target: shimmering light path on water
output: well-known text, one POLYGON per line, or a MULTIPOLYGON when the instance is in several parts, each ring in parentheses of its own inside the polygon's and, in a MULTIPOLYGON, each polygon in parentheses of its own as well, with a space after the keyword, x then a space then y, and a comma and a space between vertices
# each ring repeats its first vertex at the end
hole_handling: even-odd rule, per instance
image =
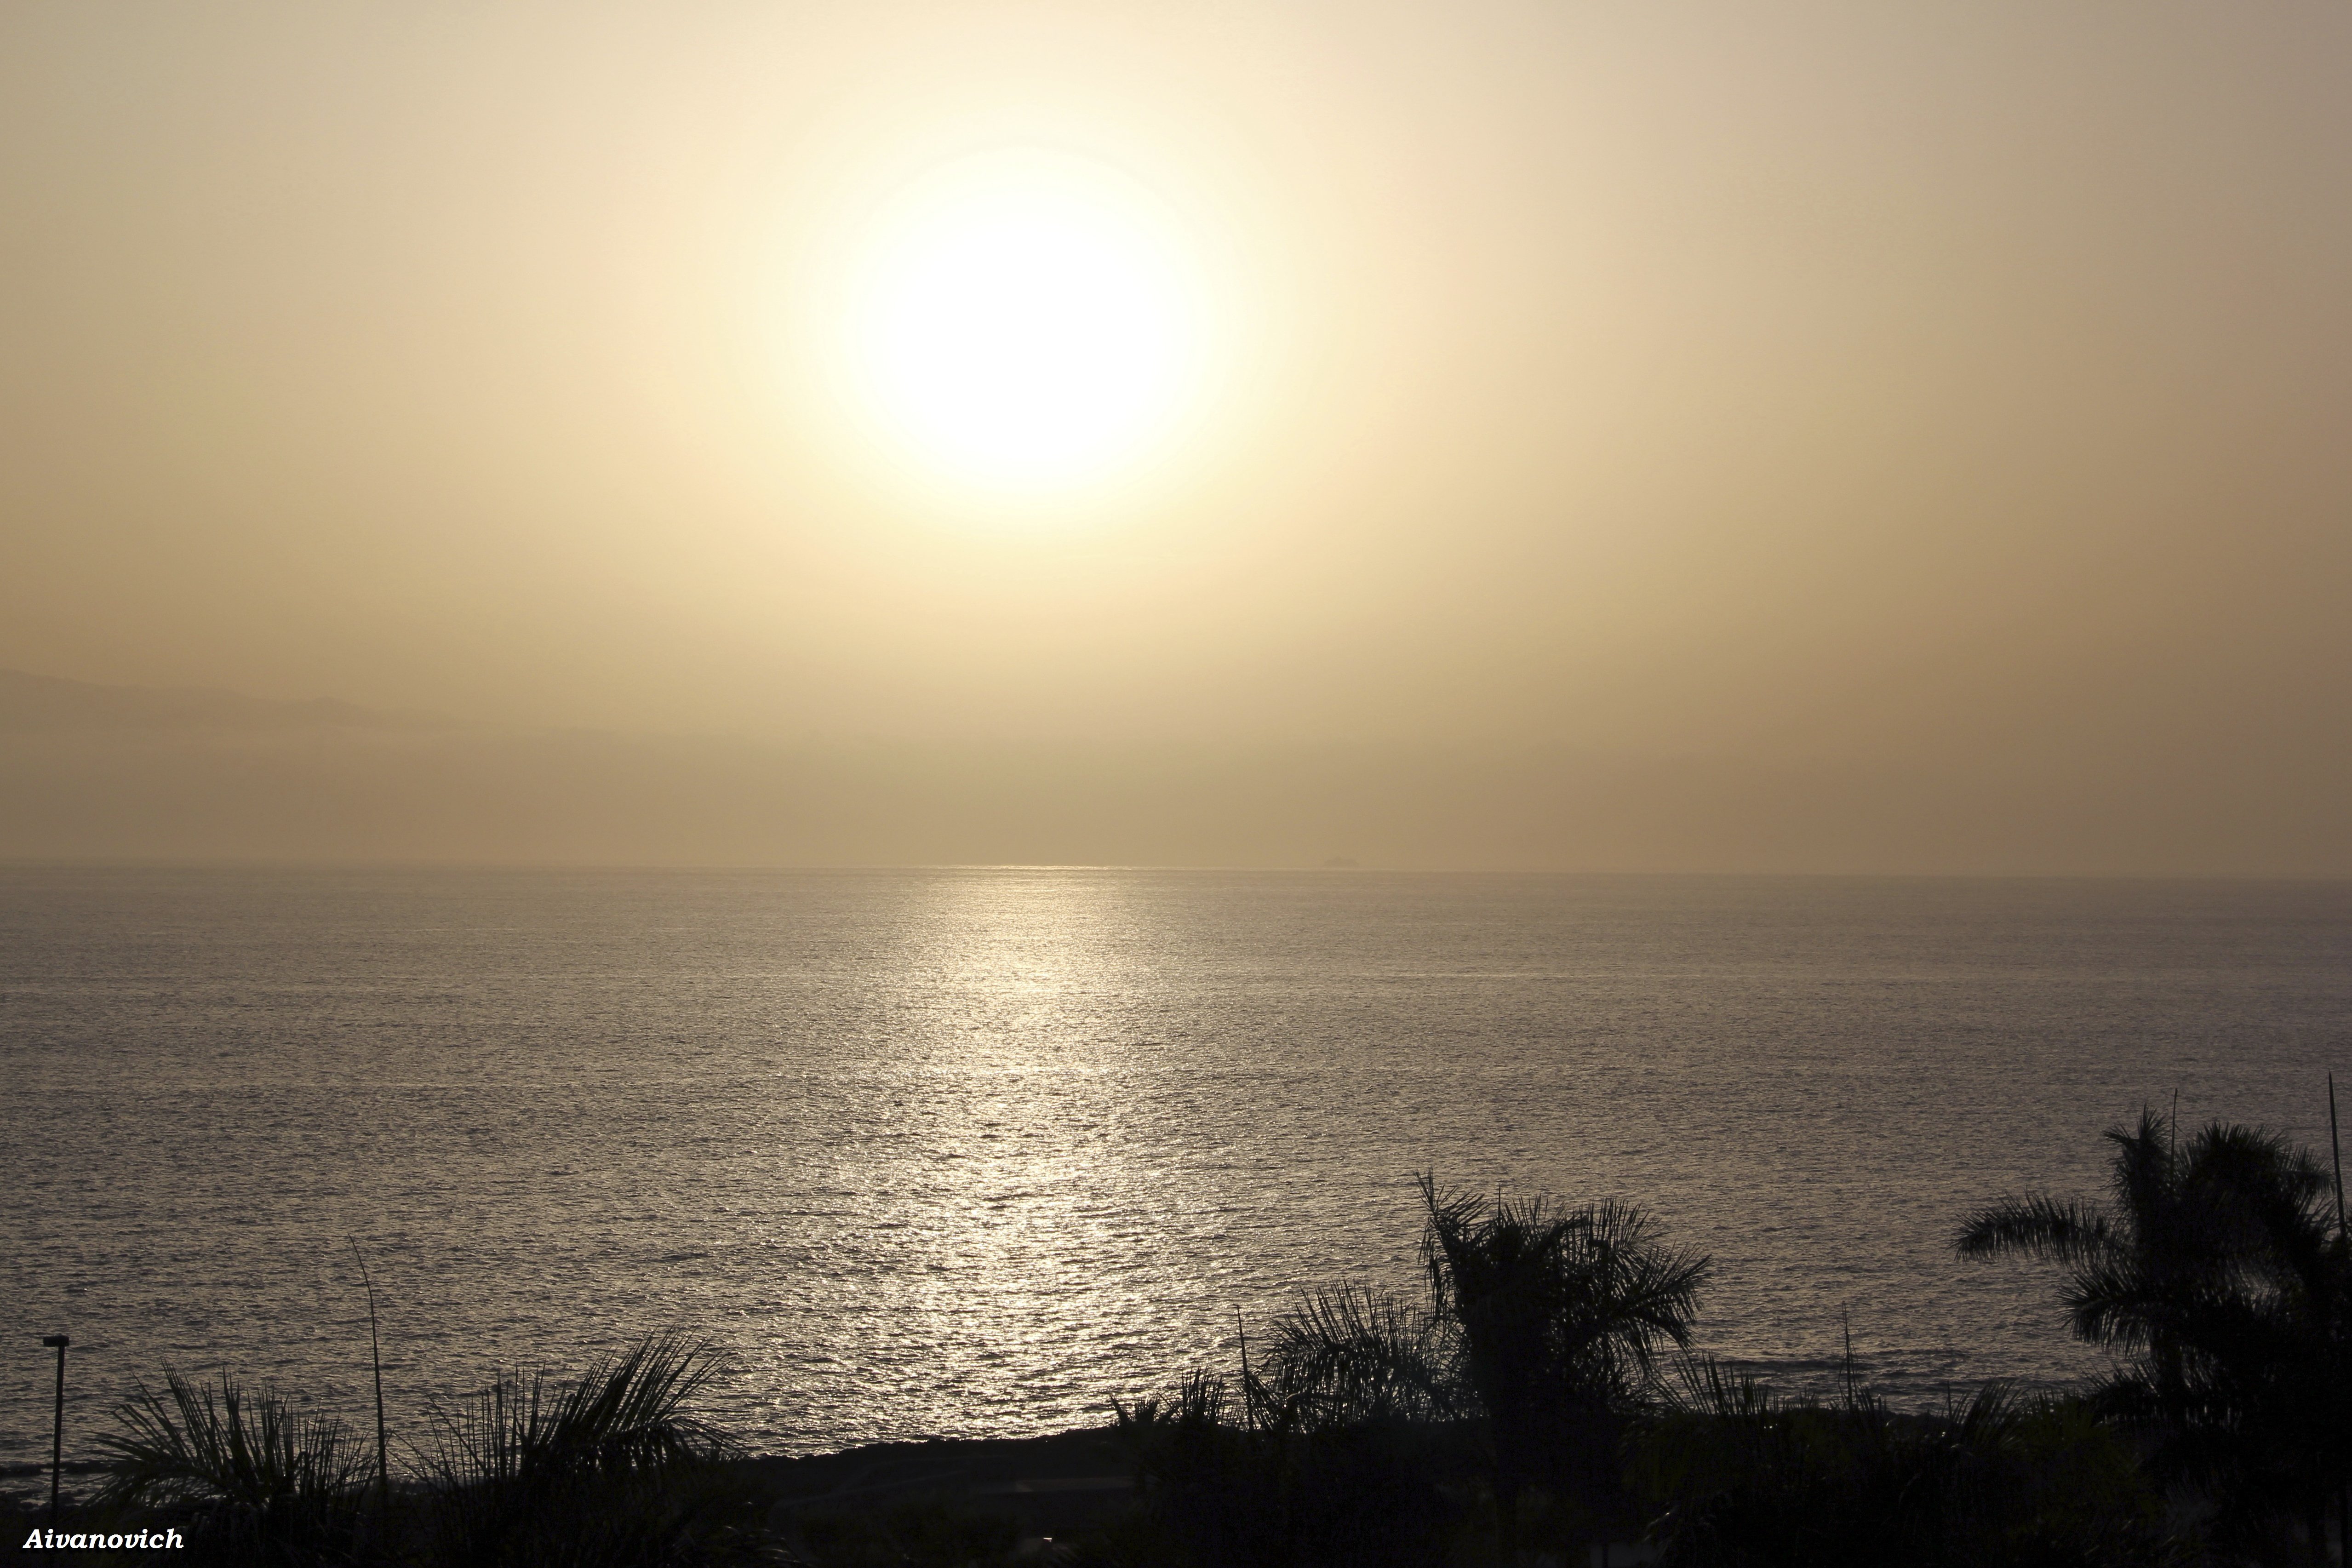
POLYGON ((1412 1281, 1417 1169, 1459 1184, 1634 1199, 1718 1262, 1704 1343, 1802 1380, 1835 1355, 1844 1316, 1866 1371, 1899 1392, 1997 1375, 2079 1374, 2036 1277, 1951 1258, 1947 1238, 1969 1205, 2024 1187, 2096 1188, 2105 1126, 2179 1092, 2183 1116, 2255 1120, 2324 1142, 2323 1073, 2352 1064, 2352 887, 2302 885, 1542 878, 1033 870, 763 873, 224 871, 0 868, 0 1464, 45 1449, 48 1371, 34 1334, 73 1333, 76 1447, 134 1380, 173 1366, 268 1377, 356 1415, 366 1380, 366 1312, 344 1237, 366 1247, 385 1303, 388 1385, 400 1431, 500 1364, 565 1366, 646 1329, 677 1324, 715 1337, 733 1363, 720 1414, 759 1447, 801 1451, 892 1436, 1047 1430, 1103 1419, 1109 1400, 1231 1354, 1234 1310, 1260 1321, 1309 1281, 1412 1281))

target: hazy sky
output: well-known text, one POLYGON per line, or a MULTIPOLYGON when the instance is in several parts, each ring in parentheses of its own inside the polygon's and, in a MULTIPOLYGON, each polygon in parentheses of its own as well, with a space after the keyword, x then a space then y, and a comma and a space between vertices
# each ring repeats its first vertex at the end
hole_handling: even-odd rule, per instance
MULTIPOLYGON (((2352 751, 2352 12, 2340 4, 1537 4, 115 5, 77 0, 0 11, 0 664, 51 676, 433 710, 481 724, 1214 750, 1293 743, 1699 759, 2068 781, 2193 816, 2197 801, 2280 784, 2321 822, 2352 751), (957 160, 1040 149, 1143 194, 1201 307, 1203 391, 1150 458, 1074 491, 1006 495, 923 474, 857 416, 834 332, 890 204, 957 160)), ((2341 828, 2326 855, 2247 860, 2274 869, 2352 869, 2341 828)))

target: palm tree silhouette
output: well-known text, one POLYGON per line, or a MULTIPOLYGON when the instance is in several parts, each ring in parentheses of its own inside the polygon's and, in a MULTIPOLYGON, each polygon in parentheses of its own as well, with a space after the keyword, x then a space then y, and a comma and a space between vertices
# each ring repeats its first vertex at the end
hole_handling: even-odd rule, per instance
POLYGON ((1612 1202, 1565 1209, 1539 1198, 1515 1205, 1500 1194, 1441 1196, 1432 1174, 1420 1178, 1427 1217, 1423 1250, 1439 1314, 1454 1322, 1461 1338, 1463 1373, 1485 1412, 1492 1442, 1497 1504, 1506 1531, 1515 1530, 1520 1497, 1541 1479, 1561 1482, 1596 1513, 1612 1514, 1622 1500, 1614 1459, 1624 1423, 1654 1385, 1665 1348, 1687 1346, 1697 1291, 1712 1267, 1706 1258, 1667 1247, 1651 1237, 1642 1211, 1612 1202))
POLYGON ((2112 1204, 2103 1208, 2037 1196, 2002 1201, 1969 1215, 1955 1240, 1963 1256, 2027 1255, 2059 1263, 2066 1270, 2061 1296, 2074 1335, 2128 1358, 2095 1390, 2098 1408, 2151 1434, 2158 1473, 2200 1490, 2214 1504, 2218 1534, 2255 1550, 2279 1546, 2291 1521, 2314 1563, 2326 1561, 2325 1518, 2331 1501, 2340 1509, 2352 1448, 2347 1350, 2352 1343, 2352 1261, 2342 1225, 2324 1202, 2332 1185, 2315 1158, 2282 1138, 2243 1126, 2211 1123, 2180 1144, 2170 1119, 2144 1109, 2137 1127, 2110 1129, 2112 1204))

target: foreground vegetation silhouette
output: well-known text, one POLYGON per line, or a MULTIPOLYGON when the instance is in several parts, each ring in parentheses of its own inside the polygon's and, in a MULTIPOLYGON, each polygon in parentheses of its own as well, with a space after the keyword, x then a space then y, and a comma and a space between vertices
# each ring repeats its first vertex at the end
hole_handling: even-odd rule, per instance
POLYGON ((2219 1548, 2262 1561, 2288 1561, 2299 1539, 2311 1563, 2328 1563, 2352 1533, 2352 1258, 2348 1258, 2340 1179, 2284 1140, 2244 1127, 2210 1124, 2181 1145, 2168 1119, 2145 1112, 2136 1128, 2111 1130, 2113 1204, 2105 1210, 2032 1197, 1981 1209, 1963 1225, 1958 1245, 1964 1255, 2031 1254, 2064 1267, 2063 1303, 2075 1337, 2116 1350, 2123 1359, 2090 1393, 2089 1408, 2118 1428, 2143 1435, 2150 1472, 2170 1490, 2199 1496, 2212 1511, 2207 1532, 2219 1548))
POLYGON ((1612 1203, 1575 1208, 1444 1193, 1423 1178, 1425 1296, 1418 1301, 1355 1289, 1307 1295, 1237 1384, 1200 1373, 1170 1396, 1119 1412, 1155 1486, 1145 1493, 1150 1552, 1122 1560, 1185 1564, 1570 1563, 1621 1550, 1670 1564, 2118 1564, 2191 1562, 2186 1544, 2162 1530, 2162 1503, 2125 1436, 2102 1425, 2081 1401, 2022 1400, 1997 1386, 1941 1413, 1898 1413, 1849 1376, 1835 1401, 1790 1400, 1685 1349, 1709 1262, 1656 1241, 1640 1211, 1612 1203))
POLYGON ((436 1563, 540 1566, 719 1562, 752 1536, 754 1501, 725 1471, 734 1446, 691 1413, 717 1367, 709 1346, 667 1334, 647 1339, 561 1384, 538 1376, 502 1376, 471 1399, 434 1411, 432 1428, 396 1486, 350 1427, 333 1417, 298 1415, 282 1396, 248 1392, 228 1376, 206 1385, 167 1373, 163 1391, 143 1390, 120 1412, 118 1429, 99 1439, 111 1462, 92 1506, 68 1526, 76 1532, 123 1533, 147 1526, 178 1528, 188 1547, 152 1554, 158 1562, 256 1564, 436 1563))
POLYGON ((1112 1407, 1133 1499, 1061 1542, 1041 1540, 965 1489, 846 1486, 793 1499, 692 1411, 718 1365, 707 1344, 654 1337, 564 1383, 510 1375, 435 1416, 397 1475, 346 1426, 224 1378, 206 1385, 171 1374, 121 1410, 104 1484, 67 1528, 122 1532, 168 1523, 186 1532, 173 1563, 547 1565, 815 1564, 815 1568, 966 1568, 1035 1561, 1145 1568, 1659 1562, 1678 1568, 1908 1563, 2103 1568, 2340 1563, 2352 1507, 2352 1270, 2339 1179, 2284 1139, 2218 1123, 2186 1138, 2154 1112, 2110 1132, 2112 1199, 2104 1206, 2016 1196, 1969 1214, 1955 1233, 1962 1258, 2030 1257, 2057 1265, 2067 1327, 2111 1353, 2111 1369, 2079 1394, 2025 1397, 1996 1384, 1933 1410, 1896 1410, 1847 1371, 1832 1396, 1792 1399, 1690 1350, 1709 1259, 1666 1245, 1637 1207, 1448 1192, 1423 1176, 1423 1284, 1416 1292, 1310 1289, 1226 1370, 1200 1369, 1163 1394, 1112 1407))

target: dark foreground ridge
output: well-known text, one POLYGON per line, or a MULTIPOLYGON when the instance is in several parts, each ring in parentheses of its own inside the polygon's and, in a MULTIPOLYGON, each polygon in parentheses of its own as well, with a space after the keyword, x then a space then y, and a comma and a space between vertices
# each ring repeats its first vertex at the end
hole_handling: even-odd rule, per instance
POLYGON ((869 1445, 820 1457, 742 1458, 729 1467, 767 1504, 766 1528, 791 1550, 812 1561, 841 1557, 842 1535, 893 1536, 888 1521, 911 1518, 971 1521, 979 1535, 1011 1533, 1013 1548, 1024 1542, 1066 1543, 1108 1524, 1136 1504, 1135 1468, 1129 1449, 1115 1426, 1026 1438, 936 1439, 869 1445), (835 1547, 829 1557, 810 1541, 812 1531, 835 1547))
POLYGON ((2081 1391, 2028 1397, 1994 1384, 1936 1411, 1895 1410, 1847 1369, 1832 1398, 1790 1398, 1703 1355, 1690 1342, 1711 1260, 1667 1246, 1636 1207, 1447 1192, 1423 1177, 1424 1290, 1307 1289, 1232 1368, 1201 1370, 1156 1396, 1110 1405, 1113 1426, 1046 1436, 889 1443, 808 1458, 750 1457, 695 1413, 719 1364, 709 1344, 656 1336, 566 1382, 509 1374, 394 1443, 226 1378, 201 1384, 172 1373, 119 1410, 103 1468, 80 1474, 56 1510, 20 1495, 4 1522, 21 1552, 87 1561, 523 1568, 1003 1568, 1032 1563, 1122 1568, 1564 1568, 1578 1563, 1729 1568, 1904 1564, 1926 1568, 2218 1568, 2342 1564, 2352 1512, 2352 1266, 2339 1165, 2253 1129, 2215 1123, 2188 1136, 2147 1112, 2110 1134, 2112 1199, 2095 1206, 2030 1195, 1990 1203, 1955 1226, 1956 1259, 2018 1253, 2057 1267, 2067 1329, 2112 1353, 2112 1371, 2081 1391))

